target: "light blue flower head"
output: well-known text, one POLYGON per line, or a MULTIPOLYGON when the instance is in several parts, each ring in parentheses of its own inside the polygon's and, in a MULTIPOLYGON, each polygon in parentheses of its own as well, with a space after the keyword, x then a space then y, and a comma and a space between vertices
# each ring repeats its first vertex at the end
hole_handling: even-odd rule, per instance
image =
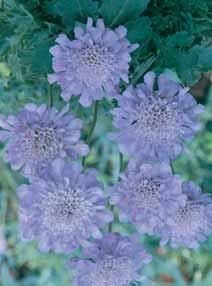
POLYGON ((83 249, 82 255, 86 259, 73 262, 72 266, 75 271, 74 280, 74 285, 77 286, 118 286, 129 286, 132 281, 139 281, 144 278, 139 273, 143 265, 151 261, 151 257, 142 247, 135 237, 124 237, 117 233, 108 233, 100 240, 96 240, 93 246, 83 249))
POLYGON ((12 168, 16 170, 23 169, 24 174, 37 174, 50 163, 53 159, 68 157, 75 160, 77 157, 86 155, 88 152, 88 146, 80 140, 81 135, 82 123, 80 119, 78 119, 67 110, 69 110, 68 106, 64 107, 61 111, 58 111, 54 108, 49 108, 45 105, 37 106, 34 104, 27 104, 17 116, 10 115, 7 118, 1 115, 0 120, 0 127, 4 130, 0 130, 0 141, 7 141, 4 157, 5 161, 9 162, 12 168))
POLYGON ((58 159, 52 162, 50 167, 45 170, 40 178, 34 177, 29 177, 30 181, 30 185, 23 185, 18 188, 18 193, 20 200, 20 210, 19 214, 22 237, 27 240, 38 240, 39 244, 39 248, 43 251, 69 252, 82 245, 87 245, 88 241, 90 237, 98 238, 102 238, 101 228, 113 219, 112 213, 106 209, 107 201, 106 194, 103 192, 101 184, 96 179, 97 173, 93 170, 88 170, 82 174, 82 167, 78 164, 73 164, 65 163, 62 159, 58 159))
POLYGON ((161 73, 156 82, 156 76, 154 72, 148 72, 144 77, 144 83, 139 85, 134 89, 131 85, 118 99, 118 107, 111 111, 114 116, 113 124, 118 129, 110 137, 119 144, 120 151, 125 154, 148 161, 168 161, 175 158, 182 152, 184 145, 184 141, 191 138, 200 127, 198 115, 203 111, 203 107, 196 103, 195 99, 188 93, 188 88, 184 88, 178 83, 172 81, 165 75, 161 73))
POLYGON ((127 31, 126 27, 121 26, 113 30, 106 28, 102 19, 97 20, 96 26, 93 25, 93 20, 89 17, 85 29, 78 27, 75 28, 75 39, 71 41, 67 37, 66 35, 62 34, 56 39, 57 44, 49 50, 53 56, 53 67, 54 73, 49 75, 48 79, 50 83, 57 82, 60 86, 62 90, 61 96, 66 102, 74 95, 80 95, 80 102, 83 106, 87 106, 91 105, 92 101, 100 99, 104 96, 109 96, 113 97, 117 95, 118 91, 118 86, 121 78, 128 83, 128 75, 129 63, 131 59, 130 53, 134 51, 138 46, 137 44, 131 45, 126 37, 127 31))

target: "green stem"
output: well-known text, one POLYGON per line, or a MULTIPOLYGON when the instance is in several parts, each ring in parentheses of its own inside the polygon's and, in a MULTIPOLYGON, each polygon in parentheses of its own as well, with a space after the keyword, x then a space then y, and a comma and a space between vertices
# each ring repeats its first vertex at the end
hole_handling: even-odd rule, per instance
POLYGON ((124 164, 123 155, 121 152, 119 156, 120 156, 120 174, 124 169, 124 164))
MULTIPOLYGON (((92 123, 90 127, 90 129, 88 133, 87 140, 86 138, 86 143, 89 145, 91 141, 92 136, 97 122, 98 108, 99 102, 97 101, 95 101, 94 106, 93 119, 92 123)), ((83 166, 85 165, 85 161, 86 157, 87 156, 83 157, 82 162, 83 166)))
MULTIPOLYGON (((119 153, 120 159, 120 165, 119 170, 120 174, 124 169, 123 153, 122 155, 122 153, 119 153)), ((113 222, 110 222, 108 225, 108 232, 112 232, 113 224, 113 222)), ((114 209, 114 206, 112 205, 110 205, 110 209, 112 213, 114 209)))
POLYGON ((171 169, 173 174, 175 174, 174 165, 173 167, 173 163, 170 159, 170 163, 171 169))
MULTIPOLYGON (((110 222, 108 225, 108 232, 112 232, 113 224, 113 222, 110 222)), ((111 212, 113 212, 114 208, 113 204, 112 206, 111 204, 110 207, 111 212)))
POLYGON ((89 146, 92 136, 93 132, 95 128, 97 120, 98 108, 98 103, 100 102, 96 101, 94 104, 94 114, 92 123, 87 137, 86 142, 89 146))
POLYGON ((48 84, 48 103, 49 107, 52 107, 53 105, 53 99, 52 92, 52 88, 50 84, 48 84))
POLYGON ((0 5, 1 9, 4 9, 4 0, 1 0, 1 4, 0 5))

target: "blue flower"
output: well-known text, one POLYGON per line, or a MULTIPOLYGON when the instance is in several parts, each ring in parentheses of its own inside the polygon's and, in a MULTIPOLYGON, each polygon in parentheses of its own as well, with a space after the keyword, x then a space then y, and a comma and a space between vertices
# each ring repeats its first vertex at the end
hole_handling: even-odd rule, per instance
POLYGON ((80 140, 82 125, 81 120, 76 118, 72 114, 68 113, 68 106, 64 107, 60 112, 53 108, 49 108, 45 105, 37 106, 34 104, 27 104, 20 113, 16 116, 11 115, 6 118, 3 116, 0 117, 0 125, 4 130, 0 130, 0 140, 7 141, 5 153, 5 161, 9 162, 13 169, 17 170, 23 168, 25 174, 38 174, 42 168, 46 167, 51 161, 57 158, 63 158, 67 156, 75 160, 79 156, 85 156, 88 152, 88 146, 80 140))
POLYGON ((144 78, 144 84, 138 85, 135 89, 131 86, 119 97, 118 101, 119 107, 114 109, 112 113, 114 116, 114 126, 118 129, 110 137, 117 142, 122 153, 131 155, 134 157, 149 161, 167 161, 174 158, 182 152, 183 148, 183 144, 186 139, 190 139, 200 127, 198 119, 198 114, 203 111, 202 105, 197 105, 195 100, 188 92, 188 88, 182 88, 181 85, 170 80, 163 74, 158 77, 157 83, 158 89, 154 89, 156 75, 152 72, 148 72, 144 78))
POLYGON ((57 45, 51 48, 50 51, 53 56, 53 69, 55 73, 48 76, 49 83, 57 82, 60 86, 62 90, 62 98, 67 101, 74 95, 80 95, 80 103, 84 106, 89 106, 93 100, 101 99, 104 96, 116 96, 120 79, 128 82, 128 75, 129 63, 131 59, 130 53, 136 49, 138 45, 131 45, 126 38, 127 31, 125 27, 121 26, 114 31, 108 28, 106 28, 102 19, 98 19, 95 27, 91 18, 88 18, 87 24, 85 29, 78 27, 75 28, 75 40, 70 41, 66 35, 62 34, 56 39, 57 45))
POLYGON ((45 169, 41 178, 33 177, 29 177, 30 181, 30 185, 23 185, 18 188, 18 193, 20 200, 20 210, 19 214, 21 231, 23 239, 30 240, 38 240, 40 249, 44 251, 53 250, 57 252, 69 252, 81 245, 86 245, 88 240, 92 236, 95 238, 102 238, 100 228, 113 219, 112 213, 106 209, 107 199, 99 183, 96 179, 96 173, 91 170, 81 173, 82 169, 80 165, 72 163, 73 164, 66 163, 60 159, 56 159, 49 168, 45 169))
POLYGON ((195 249, 199 247, 199 243, 207 239, 207 238, 212 232, 212 197, 208 194, 203 194, 200 188, 191 182, 183 183, 183 192, 187 197, 186 204, 184 207, 180 207, 177 212, 174 216, 169 217, 168 224, 169 231, 165 237, 164 235, 163 242, 166 243, 170 237, 172 247, 177 247, 182 246, 195 249))
POLYGON ((177 176, 172 174, 170 166, 164 163, 155 165, 143 164, 139 161, 131 161, 128 169, 121 177, 121 181, 115 185, 110 190, 110 201, 119 208, 119 216, 121 221, 129 221, 134 223, 139 232, 148 234, 161 235, 161 234, 166 226, 166 221, 169 216, 176 212, 178 208, 185 205, 186 197, 182 192, 181 184, 182 185, 181 179, 177 176))
POLYGON ((100 240, 95 241, 94 245, 84 249, 82 254, 86 259, 73 262, 72 265, 75 269, 74 281, 74 285, 79 286, 118 286, 128 286, 133 281, 138 281, 142 279, 138 272, 145 263, 149 263, 151 260, 151 256, 147 254, 143 248, 133 236, 133 238, 123 237, 119 234, 115 233, 108 233, 100 240))

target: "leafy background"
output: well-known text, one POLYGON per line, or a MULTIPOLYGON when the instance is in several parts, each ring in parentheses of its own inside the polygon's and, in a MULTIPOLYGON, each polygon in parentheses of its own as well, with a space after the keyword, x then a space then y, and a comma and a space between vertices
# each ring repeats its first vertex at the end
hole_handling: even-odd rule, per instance
MULTIPOLYGON (((192 94, 196 97, 197 101, 205 105, 207 110, 202 119, 203 125, 202 129, 192 142, 188 143, 188 147, 185 153, 174 162, 175 171, 180 174, 186 179, 191 179, 201 185, 205 192, 212 192, 212 72, 212 50, 211 46, 212 22, 212 2, 208 0, 104 0, 97 1, 87 0, 28 0, 22 1, 0 0, 0 112, 4 114, 15 113, 27 102, 43 103, 48 102, 50 93, 53 97, 54 106, 61 107, 63 103, 59 96, 60 89, 56 86, 50 87, 47 82, 46 75, 51 72, 51 57, 49 53, 49 48, 54 42, 57 35, 63 32, 73 39, 73 29, 76 24, 84 25, 88 16, 94 18, 103 17, 107 25, 113 28, 123 23, 128 29, 128 39, 132 42, 140 43, 140 47, 133 55, 133 60, 130 67, 130 81, 133 85, 142 80, 143 74, 150 69, 160 72, 165 71, 171 77, 191 87, 192 94)), ((63 286, 70 285, 70 279, 71 273, 66 268, 63 261, 69 258, 63 255, 43 254, 38 251, 35 243, 24 243, 20 241, 17 217, 18 202, 15 189, 23 180, 18 173, 12 172, 2 159, 3 149, 1 144, 0 155, 0 286, 63 286)), ((142 237, 141 240, 154 257, 154 261, 149 265, 145 267, 144 271, 149 278, 141 284, 145 286, 162 286, 166 285, 175 286, 212 286, 212 238, 203 243, 198 251, 192 252, 187 249, 172 250, 168 247, 164 248, 159 247, 157 237, 142 237)), ((102 181, 106 184, 112 183, 117 180, 119 172, 119 154, 116 145, 108 140, 106 134, 112 129, 111 118, 106 115, 113 105, 110 101, 102 100, 100 107, 97 124, 91 143, 91 151, 86 161, 87 167, 96 167, 100 171, 102 181)), ((86 137, 92 118, 92 108, 81 109, 76 98, 70 102, 71 110, 84 120, 84 129, 83 136, 86 137)), ((114 231, 129 233, 132 229, 131 225, 122 226, 116 221, 113 227, 114 231)), ((125 86, 123 82, 121 86, 124 90, 125 86)), ((124 158, 125 164, 128 158, 124 158)))

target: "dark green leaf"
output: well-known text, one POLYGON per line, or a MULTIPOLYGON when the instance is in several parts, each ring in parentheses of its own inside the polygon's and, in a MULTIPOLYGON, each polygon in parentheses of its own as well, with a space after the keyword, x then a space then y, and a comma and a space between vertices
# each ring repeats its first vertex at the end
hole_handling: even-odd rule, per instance
POLYGON ((180 31, 182 32, 178 32, 172 35, 167 38, 167 43, 169 46, 176 47, 186 47, 191 45, 193 41, 193 39, 191 35, 186 31, 180 31))
POLYGON ((198 60, 198 64, 199 68, 203 71, 208 71, 212 70, 212 47, 206 47, 202 46, 198 45, 200 46, 195 46, 192 48, 192 52, 197 54, 199 58, 198 60))
POLYGON ((98 8, 98 4, 96 1, 88 0, 55 0, 48 3, 47 3, 46 7, 49 13, 54 15, 55 16, 59 16, 61 17, 64 24, 70 28, 73 28, 75 25, 75 21, 86 21, 88 16, 95 17, 98 8))
POLYGON ((35 50, 30 50, 25 52, 22 58, 24 66, 25 64, 30 65, 31 72, 34 74, 46 74, 50 72, 51 64, 51 54, 49 53, 49 49, 53 44, 53 42, 51 41, 47 41, 42 44, 38 46, 37 46, 35 50))
POLYGON ((126 25, 125 25, 128 30, 127 38, 133 43, 138 43, 142 45, 142 44, 150 39, 152 34, 151 23, 150 19, 147 17, 142 17, 138 19, 137 20, 128 22, 126 25))
POLYGON ((212 48, 210 47, 206 47, 197 45, 192 48, 186 53, 179 53, 176 59, 176 64, 175 62, 176 70, 182 79, 185 83, 186 84, 191 86, 192 85, 199 79, 202 72, 206 72, 211 70, 212 68, 212 48))
POLYGON ((138 66, 135 70, 133 75, 132 76, 131 84, 135 85, 137 84, 139 79, 145 74, 155 61, 157 59, 153 56, 151 57, 138 66))
POLYGON ((194 84, 198 79, 200 76, 200 71, 198 68, 198 55, 195 54, 195 53, 189 52, 191 53, 179 53, 177 57, 176 58, 176 62, 175 64, 177 73, 178 73, 180 78, 183 80, 184 84, 190 86, 194 84))
POLYGON ((54 45, 54 40, 53 38, 49 38, 48 32, 44 30, 42 32, 38 32, 38 30, 33 36, 32 34, 31 39, 32 40, 28 39, 28 44, 25 49, 22 49, 18 54, 20 58, 21 65, 23 69, 24 76, 29 79, 30 77, 32 78, 40 76, 42 76, 46 77, 46 76, 51 70, 51 66, 52 62, 51 55, 49 52, 49 48, 54 45))
POLYGON ((104 19, 107 25, 114 26, 116 26, 120 24, 124 24, 128 21, 136 19, 146 8, 150 0, 103 0, 103 3, 100 9, 100 12, 104 19))

